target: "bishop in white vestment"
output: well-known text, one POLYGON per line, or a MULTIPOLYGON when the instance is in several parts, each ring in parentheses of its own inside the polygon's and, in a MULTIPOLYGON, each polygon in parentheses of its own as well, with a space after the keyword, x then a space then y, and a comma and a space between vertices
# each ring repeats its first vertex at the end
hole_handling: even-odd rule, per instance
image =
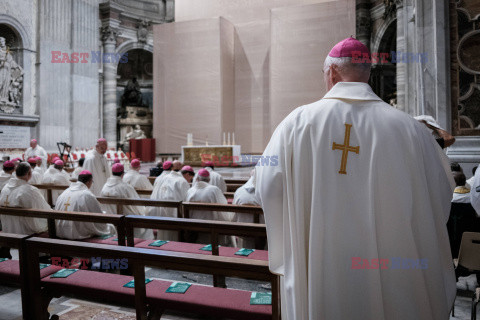
POLYGON ((13 176, 13 174, 15 170, 15 166, 13 162, 8 160, 3 163, 3 169, 0 173, 0 192, 3 188, 13 176))
MULTIPOLYGON (((210 184, 209 181, 210 174, 208 170, 204 169, 199 169, 196 180, 191 188, 187 191, 186 201, 189 202, 214 203, 223 204, 228 204, 227 200, 221 190, 217 187, 210 184)), ((234 213, 230 212, 195 210, 191 210, 190 213, 190 219, 212 220, 227 221, 232 222, 234 213)), ((227 237, 220 237, 220 243, 223 245, 237 246, 234 237, 229 236, 227 237)), ((197 240, 198 243, 207 243, 210 238, 207 234, 200 234, 197 240)))
POLYGON ((45 170, 47 167, 47 163, 48 157, 47 153, 43 147, 39 146, 36 139, 32 139, 30 142, 30 146, 25 152, 25 159, 31 158, 38 157, 42 158, 42 168, 45 170))
POLYGON ((449 215, 454 184, 446 156, 426 127, 404 112, 395 109, 381 100, 368 85, 370 66, 363 63, 353 63, 354 54, 369 55, 368 48, 352 37, 336 45, 325 61, 324 75, 329 91, 321 100, 295 109, 276 129, 262 157, 278 157, 278 165, 257 166, 256 191, 264 208, 268 238, 270 271, 281 275, 282 320, 390 319, 448 320, 456 293, 456 284, 446 225, 449 215))
POLYGON ((131 166, 130 164, 131 169, 125 173, 122 180, 130 185, 135 189, 142 190, 153 190, 153 187, 148 178, 144 175, 140 174, 140 161, 137 159, 135 159, 131 161, 131 166))
POLYGON ((169 175, 172 171, 172 169, 173 165, 171 161, 165 161, 163 164, 163 172, 155 179, 153 187, 154 187, 154 189, 160 186, 168 174, 169 175))
MULTIPOLYGON (((227 191, 227 187, 224 179, 222 175, 214 171, 214 163, 210 161, 208 161, 204 163, 205 167, 203 168, 205 169, 209 172, 210 176, 210 184, 216 186, 224 193, 227 191)), ((193 180, 196 181, 196 175, 193 180)))
MULTIPOLYGON (((101 192, 101 197, 106 197, 126 199, 141 199, 133 187, 122 180, 122 177, 124 173, 124 166, 119 163, 112 165, 112 176, 108 178, 108 179, 101 192)), ((145 206, 132 206, 123 206, 123 215, 136 215, 145 216, 146 210, 145 206)), ((151 229, 136 228, 134 231, 134 238, 153 239, 153 230, 151 229)), ((118 214, 116 205, 110 204, 101 204, 107 214, 118 214)))
POLYGON ((35 170, 36 166, 36 158, 29 158, 27 162, 29 163, 32 169, 32 176, 30 180, 28 181, 29 183, 34 185, 38 184, 42 184, 43 179, 43 175, 37 170, 37 171, 35 170))
MULTIPOLYGON (((20 163, 16 170, 16 177, 10 179, 1 191, 0 200, 0 207, 14 207, 30 209, 52 210, 38 189, 27 182, 31 177, 31 167, 26 163, 20 163)), ((17 216, 3 215, 0 216, 2 227, 2 232, 29 235, 35 233, 39 233, 47 231, 47 219, 31 218, 17 216)))
MULTIPOLYGON (((181 173, 173 170, 164 180, 161 185, 156 187, 152 193, 151 198, 152 200, 173 201, 185 201, 190 186, 181 173)), ((178 213, 176 208, 158 207, 150 207, 148 214, 150 216, 173 217, 178 217, 178 213)), ((167 240, 178 241, 178 231, 158 230, 157 233, 157 239, 162 240, 167 240)))
MULTIPOLYGON (((64 191, 58 198, 56 203, 55 210, 62 211, 89 212, 96 213, 103 213, 100 204, 93 193, 89 190, 92 185, 92 175, 88 170, 84 170, 80 174, 77 182, 71 184, 69 188, 64 191)), ((61 238, 74 240, 79 239, 84 239, 97 236, 107 235, 115 233, 113 225, 107 224, 75 221, 61 220, 57 220, 56 223, 57 236, 61 238)))
MULTIPOLYGON (((62 174, 64 164, 62 160, 56 160, 53 166, 52 166, 44 173, 42 184, 51 184, 57 186, 69 186, 70 182, 63 172, 62 174)), ((57 190, 52 190, 52 197, 53 205, 55 205, 58 197, 63 191, 57 190)))
POLYGON ((99 196, 103 187, 107 180, 110 176, 110 168, 108 164, 107 160, 104 156, 107 150, 107 141, 103 138, 98 140, 95 149, 89 151, 86 155, 84 166, 84 170, 91 171, 94 178, 94 181, 92 186, 91 191, 94 195, 99 196))

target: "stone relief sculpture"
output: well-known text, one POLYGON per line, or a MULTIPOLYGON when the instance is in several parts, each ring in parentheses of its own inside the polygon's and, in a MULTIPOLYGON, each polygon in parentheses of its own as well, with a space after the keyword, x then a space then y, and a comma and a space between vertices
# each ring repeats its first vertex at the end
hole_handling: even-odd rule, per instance
POLYGON ((122 98, 122 107, 131 106, 142 106, 143 103, 142 94, 140 90, 140 85, 135 77, 133 79, 129 80, 124 90, 124 92, 122 98))
POLYGON ((137 34, 139 44, 140 43, 146 43, 147 41, 148 31, 148 27, 150 23, 150 22, 144 19, 145 20, 142 20, 138 27, 137 34))
POLYGON ((145 139, 147 138, 144 131, 141 128, 139 124, 135 125, 135 129, 134 129, 126 134, 124 143, 129 143, 127 142, 131 139, 145 139))
POLYGON ((0 37, 0 110, 6 113, 13 113, 16 107, 21 107, 21 100, 23 85, 23 70, 14 60, 8 48, 7 49, 5 38, 0 37))

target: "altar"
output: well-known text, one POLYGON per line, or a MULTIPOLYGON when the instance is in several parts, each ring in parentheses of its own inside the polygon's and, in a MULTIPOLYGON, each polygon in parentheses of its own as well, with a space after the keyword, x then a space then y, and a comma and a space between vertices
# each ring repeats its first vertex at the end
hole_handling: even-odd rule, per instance
POLYGON ((182 157, 184 164, 192 166, 202 166, 202 162, 208 161, 212 161, 216 167, 224 166, 237 166, 241 161, 241 145, 214 145, 210 146, 204 145, 199 146, 182 146, 182 157))

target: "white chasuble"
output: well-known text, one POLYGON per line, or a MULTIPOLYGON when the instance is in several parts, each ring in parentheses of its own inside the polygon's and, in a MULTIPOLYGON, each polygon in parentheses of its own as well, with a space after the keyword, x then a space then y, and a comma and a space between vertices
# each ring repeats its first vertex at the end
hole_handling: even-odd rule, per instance
MULTIPOLYGON (((153 200, 185 201, 190 186, 181 173, 173 171, 167 175, 161 184, 156 186, 150 198, 153 200)), ((150 207, 148 214, 150 216, 173 217, 178 217, 178 213, 176 208, 158 207, 150 207)), ((167 240, 178 241, 178 231, 161 230, 157 230, 157 239, 162 240, 167 240)))
MULTIPOLYGON (((30 209, 52 210, 38 189, 25 181, 14 177, 10 179, 1 191, 0 200, 0 207, 14 207, 30 209)), ((47 220, 45 219, 23 217, 2 215, 0 216, 2 227, 2 232, 29 235, 35 233, 39 233, 47 231, 47 220)))
POLYGON ((105 156, 99 153, 95 149, 89 151, 86 156, 84 163, 83 168, 91 172, 93 177, 93 184, 91 188, 91 191, 94 195, 99 196, 104 185, 111 174, 111 169, 109 165, 105 156))
MULTIPOLYGON (((75 182, 58 197, 55 210, 62 211, 86 212, 99 213, 103 213, 100 204, 85 184, 81 182, 75 182)), ((61 238, 70 239, 82 239, 115 233, 114 225, 107 224, 75 221, 61 220, 56 220, 56 226, 57 236, 61 238)))
POLYGON ((366 83, 341 82, 337 84, 320 101, 297 108, 277 127, 262 157, 278 157, 278 166, 256 166, 256 191, 264 209, 268 236, 269 262, 271 271, 282 276, 282 320, 391 319, 416 319, 427 320, 448 319, 456 293, 455 278, 446 225, 449 215, 454 184, 446 157, 426 127, 408 115, 383 102, 366 83), (385 263, 379 266, 379 259, 385 263))
MULTIPOLYGON (((111 176, 107 181, 103 188, 101 192, 101 197, 106 197, 126 199, 140 199, 140 197, 132 186, 124 182, 121 177, 115 176, 111 176)), ((146 210, 144 206, 123 206, 123 215, 136 215, 145 216, 146 210)), ((153 233, 152 229, 135 228, 134 231, 134 237, 138 238, 147 239, 153 239, 153 233)), ((103 207, 106 213, 113 214, 118 214, 117 211, 116 205, 110 204, 102 204, 101 206, 103 207)))

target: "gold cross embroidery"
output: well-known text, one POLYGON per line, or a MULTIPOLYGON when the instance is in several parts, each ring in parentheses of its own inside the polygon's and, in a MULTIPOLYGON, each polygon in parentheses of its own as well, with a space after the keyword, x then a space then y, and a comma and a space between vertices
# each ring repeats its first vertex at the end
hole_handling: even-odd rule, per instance
POLYGON ((333 141, 332 150, 342 150, 342 157, 340 171, 337 173, 342 174, 347 174, 346 169, 348 156, 348 152, 354 152, 359 155, 360 146, 354 147, 353 147, 349 145, 350 141, 350 133, 352 125, 350 124, 345 123, 345 133, 344 144, 340 145, 334 142, 333 141))
POLYGON ((67 201, 64 205, 65 211, 68 211, 68 207, 72 204, 68 203, 70 202, 70 196, 67 200, 67 201))
POLYGON ((5 207, 8 207, 10 203, 8 201, 8 196, 7 194, 4 204, 5 207))

